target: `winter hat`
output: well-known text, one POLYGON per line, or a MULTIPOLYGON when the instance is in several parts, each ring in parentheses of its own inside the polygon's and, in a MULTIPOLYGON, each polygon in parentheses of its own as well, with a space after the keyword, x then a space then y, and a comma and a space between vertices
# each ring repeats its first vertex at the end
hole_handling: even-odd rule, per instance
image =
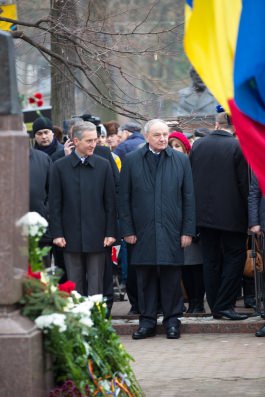
POLYGON ((195 129, 194 132, 195 137, 203 137, 207 136, 210 132, 211 131, 207 128, 205 127, 202 127, 195 129))
POLYGON ((139 124, 131 122, 129 122, 127 123, 122 125, 120 128, 122 131, 125 130, 126 130, 132 133, 137 132, 141 132, 141 126, 139 124))
POLYGON ((189 141, 183 133, 179 132, 172 132, 169 136, 169 141, 171 138, 179 140, 184 147, 187 153, 189 153, 191 149, 191 146, 189 141))
POLYGON ((39 117, 34 121, 32 129, 33 130, 33 134, 35 135, 37 131, 45 129, 53 130, 53 126, 52 122, 49 118, 45 117, 39 117))

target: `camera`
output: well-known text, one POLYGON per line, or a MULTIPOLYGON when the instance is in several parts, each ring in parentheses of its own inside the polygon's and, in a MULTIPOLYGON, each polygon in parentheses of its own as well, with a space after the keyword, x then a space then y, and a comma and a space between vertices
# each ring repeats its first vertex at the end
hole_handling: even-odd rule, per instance
POLYGON ((96 127, 98 137, 99 136, 101 135, 101 128, 100 123, 101 125, 101 119, 99 117, 88 114, 84 114, 79 116, 74 116, 72 117, 77 117, 83 119, 85 121, 93 123, 96 127))

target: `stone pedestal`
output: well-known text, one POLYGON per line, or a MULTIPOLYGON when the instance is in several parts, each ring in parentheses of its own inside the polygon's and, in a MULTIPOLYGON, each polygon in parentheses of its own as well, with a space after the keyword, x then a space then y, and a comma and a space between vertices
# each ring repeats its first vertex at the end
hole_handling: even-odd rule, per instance
POLYGON ((0 189, 1 193, 0 208, 0 397, 45 397, 49 394, 45 389, 45 379, 42 346, 42 336, 31 321, 22 317, 17 309, 17 304, 22 295, 22 279, 27 270, 27 242, 21 236, 21 232, 16 226, 16 221, 28 211, 29 205, 29 184, 28 179, 29 143, 27 135, 23 133, 21 113, 19 107, 16 82, 15 65, 15 59, 12 38, 9 33, 0 32, 0 96, 1 100, 0 111, 0 189))
POLYGON ((17 396, 24 397, 47 397, 48 393, 46 389, 46 385, 42 345, 42 334, 36 328, 33 323, 26 318, 21 316, 14 308, 10 308, 9 312, 5 309, 0 311, 0 325, 1 329, 0 336, 0 349, 1 353, 0 368, 1 379, 0 386, 0 397, 13 397, 17 396))

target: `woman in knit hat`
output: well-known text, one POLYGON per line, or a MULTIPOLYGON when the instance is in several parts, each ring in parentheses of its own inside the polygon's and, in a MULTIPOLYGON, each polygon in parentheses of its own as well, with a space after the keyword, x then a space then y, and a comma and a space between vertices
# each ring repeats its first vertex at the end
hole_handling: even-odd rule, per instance
POLYGON ((173 147, 172 148, 185 154, 189 154, 191 149, 191 146, 189 141, 185 135, 184 134, 180 132, 174 131, 169 136, 169 146, 173 147))
MULTIPOLYGON (((204 298, 205 291, 203 279, 203 262, 201 246, 199 239, 199 235, 195 238, 193 238, 192 244, 184 249, 184 264, 182 267, 182 281, 185 289, 188 296, 189 307, 187 313, 193 314, 204 313, 205 311, 203 302, 204 298)), ((173 149, 183 153, 189 155, 191 148, 190 142, 185 135, 181 132, 173 131, 169 136, 169 144, 173 149)))

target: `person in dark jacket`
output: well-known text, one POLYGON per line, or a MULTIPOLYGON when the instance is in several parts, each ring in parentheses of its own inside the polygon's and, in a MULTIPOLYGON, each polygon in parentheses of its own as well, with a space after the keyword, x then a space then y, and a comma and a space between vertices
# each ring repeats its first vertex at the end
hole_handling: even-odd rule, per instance
POLYGON ((204 278, 206 293, 206 297, 214 318, 224 318, 234 320, 245 320, 246 315, 235 312, 234 307, 236 301, 237 293, 240 288, 244 265, 246 257, 247 219, 248 175, 248 168, 237 140, 233 134, 233 127, 228 116, 224 112, 218 114, 216 118, 216 129, 207 136, 194 142, 190 156, 194 183, 196 207, 197 224, 199 228, 202 245, 204 269, 204 278))
MULTIPOLYGON (((265 233, 265 197, 262 193, 257 179, 254 173, 252 176, 248 200, 249 227, 250 231, 258 236, 265 233)), ((265 324, 254 334, 258 337, 265 337, 265 324)), ((265 307, 263 301, 263 305, 264 311, 263 316, 265 319, 265 307)), ((264 273, 263 275, 263 283, 265 287, 264 273)))
POLYGON ((127 243, 132 245, 131 264, 135 266, 137 275, 138 297, 140 315, 139 320, 139 329, 132 335, 133 339, 141 339, 155 335, 157 319, 157 306, 159 294, 164 318, 163 323, 166 329, 167 338, 176 339, 180 337, 180 321, 178 317, 183 315, 183 300, 180 283, 181 275, 180 267, 184 261, 183 249, 190 244, 195 231, 195 209, 191 168, 188 158, 183 154, 175 151, 168 146, 169 129, 164 120, 155 119, 148 122, 145 127, 146 139, 147 143, 142 148, 127 155, 121 172, 120 191, 120 204, 119 209, 121 233, 127 243))
MULTIPOLYGON (((43 152, 32 148, 30 148, 29 159, 29 210, 32 212, 37 212, 49 222, 48 196, 49 192, 49 180, 52 166, 52 162, 49 156, 43 152)), ((49 227, 42 237, 40 241, 40 246, 51 246, 52 240, 49 229, 49 227)), ((48 254, 44 259, 44 263, 46 267, 50 266, 50 255, 48 254)))
POLYGON ((53 130, 53 126, 52 122, 49 118, 45 117, 38 117, 34 122, 32 127, 35 140, 34 148, 38 150, 42 151, 50 156, 52 156, 54 153, 63 149, 63 145, 55 138, 53 130))
POLYGON ((143 135, 141 133, 141 127, 140 125, 133 122, 129 122, 125 124, 124 124, 119 128, 122 132, 121 136, 121 140, 122 142, 115 148, 114 153, 118 155, 120 157, 122 164, 123 162, 126 154, 131 152, 139 148, 145 144, 145 140, 143 135))
MULTIPOLYGON (((105 249, 105 256, 106 260, 105 264, 104 279, 103 294, 107 301, 108 313, 110 314, 112 307, 114 299, 113 284, 113 276, 111 254, 111 247, 105 249)), ((78 117, 74 117, 68 120, 68 138, 65 143, 63 149, 55 153, 51 157, 53 161, 57 161, 58 159, 62 158, 71 154, 75 147, 73 143, 72 131, 74 126, 80 126, 84 124, 84 120, 78 117)), ((116 195, 118 194, 119 188, 119 172, 109 147, 106 147, 97 145, 94 150, 94 154, 95 154, 109 161, 111 167, 113 178, 114 178, 116 195)), ((57 247, 55 251, 56 251, 55 260, 55 264, 64 269, 65 269, 63 254, 64 249, 57 247)))
POLYGON ((89 122, 85 122, 81 125, 75 126, 72 133, 75 150, 69 155, 55 162, 52 170, 50 189, 50 199, 51 231, 54 244, 65 248, 64 256, 68 278, 76 283, 76 290, 84 296, 87 290, 88 295, 103 293, 103 279, 105 263, 105 247, 109 247, 115 242, 116 234, 116 202, 114 181, 109 162, 93 153, 97 142, 97 135, 96 126, 89 122))

